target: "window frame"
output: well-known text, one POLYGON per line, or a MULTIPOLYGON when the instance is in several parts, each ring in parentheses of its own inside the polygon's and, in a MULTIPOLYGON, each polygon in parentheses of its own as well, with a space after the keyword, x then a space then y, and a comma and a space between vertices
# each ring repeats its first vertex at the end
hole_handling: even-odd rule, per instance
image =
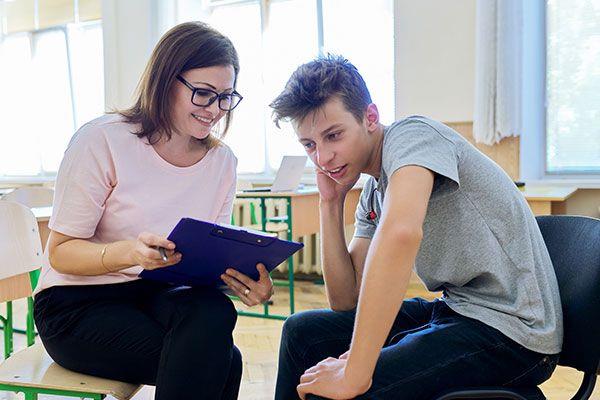
MULTIPOLYGON (((74 88, 72 67, 73 63, 68 28, 68 24, 87 25, 98 25, 102 26, 102 19, 80 22, 78 20, 64 24, 27 31, 12 32, 8 34, 0 33, 0 42, 6 38, 15 35, 23 35, 27 37, 29 41, 29 48, 30 58, 34 59, 36 46, 35 43, 38 38, 45 33, 55 31, 60 31, 65 42, 67 71, 68 79, 68 89, 71 99, 72 120, 73 134, 77 128, 77 110, 76 97, 74 92, 74 88)), ((4 184, 28 182, 29 183, 41 183, 54 181, 58 171, 49 171, 44 169, 40 158, 40 169, 38 174, 34 175, 5 175, 0 173, 0 183, 4 184)), ((4 26, 4 21, 0 21, 0 25, 4 26)))
MULTIPOLYGON (((36 42, 45 33, 54 31, 61 32, 64 40, 67 57, 66 61, 68 68, 68 73, 67 71, 69 88, 68 88, 71 98, 71 107, 73 114, 72 126, 75 126, 75 106, 73 98, 73 91, 71 67, 70 51, 69 47, 67 29, 65 25, 61 25, 28 31, 22 31, 10 33, 11 34, 2 35, 2 40, 14 36, 21 35, 26 36, 29 42, 29 54, 31 61, 35 56, 36 42)), ((40 166, 39 173, 35 175, 8 175, 0 174, 0 182, 11 181, 19 181, 28 180, 37 181, 38 177, 42 182, 46 181, 50 178, 56 177, 56 172, 49 171, 45 170, 40 157, 40 166)))
POLYGON ((577 184, 583 187, 600 187, 600 173, 593 171, 588 173, 563 171, 549 172, 547 156, 548 135, 547 126, 548 111, 547 82, 548 77, 547 60, 547 42, 548 34, 547 11, 547 0, 542 0, 524 2, 523 7, 524 16, 523 37, 523 52, 522 69, 523 73, 522 102, 522 134, 520 138, 520 180, 537 183, 568 184, 577 184))
POLYGON ((548 134, 549 136, 548 127, 548 66, 547 62, 548 56, 548 48, 547 43, 549 35, 548 12, 548 5, 547 1, 544 1, 543 15, 544 33, 544 56, 543 60, 544 70, 544 124, 543 147, 543 175, 545 179, 580 179, 578 180, 595 179, 600 180, 600 171, 595 171, 591 170, 574 172, 566 170, 558 171, 549 171, 548 158, 548 134))

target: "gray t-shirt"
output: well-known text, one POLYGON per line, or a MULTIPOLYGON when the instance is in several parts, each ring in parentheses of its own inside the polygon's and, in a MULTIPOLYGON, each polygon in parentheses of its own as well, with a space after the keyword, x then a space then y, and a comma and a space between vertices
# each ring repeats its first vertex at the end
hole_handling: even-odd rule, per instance
POLYGON ((451 309, 462 315, 476 319, 500 331, 524 347, 540 353, 553 354, 560 352, 563 337, 562 312, 557 282, 551 261, 535 219, 523 196, 503 170, 452 129, 438 122, 419 116, 413 116, 397 122, 385 128, 382 153, 382 166, 379 180, 369 179, 363 191, 356 213, 355 237, 373 238, 381 214, 382 204, 389 178, 397 169, 409 165, 423 166, 435 173, 434 185, 423 227, 423 238, 415 263, 415 272, 430 291, 443 291, 443 299, 451 309), (367 218, 372 203, 377 216, 373 222, 367 218))

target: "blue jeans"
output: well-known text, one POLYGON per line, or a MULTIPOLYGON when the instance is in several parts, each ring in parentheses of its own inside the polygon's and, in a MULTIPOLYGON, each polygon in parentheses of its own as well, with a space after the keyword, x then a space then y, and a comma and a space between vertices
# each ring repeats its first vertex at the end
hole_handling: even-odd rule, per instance
MULTIPOLYGON (((544 399, 543 394, 536 386, 550 377, 558 361, 558 355, 546 355, 531 351, 511 340, 499 331, 476 320, 461 315, 451 310, 441 299, 430 302, 421 299, 405 300, 392 327, 375 369, 371 388, 356 399, 430 399, 440 393, 454 388, 480 386, 531 387, 531 399, 544 399)), ((329 310, 317 310, 299 313, 292 316, 284 324, 280 350, 279 366, 275 400, 289 400, 298 398, 296 387, 303 372, 327 357, 338 357, 349 349, 355 318, 355 311, 336 312, 329 310)))

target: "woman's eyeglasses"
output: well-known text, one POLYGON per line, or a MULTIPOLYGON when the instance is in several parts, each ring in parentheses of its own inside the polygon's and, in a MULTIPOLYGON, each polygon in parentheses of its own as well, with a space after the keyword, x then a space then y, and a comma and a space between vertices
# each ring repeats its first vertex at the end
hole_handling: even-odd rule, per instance
POLYGON ((207 107, 214 103, 218 98, 218 108, 224 111, 231 111, 240 103, 243 98, 239 93, 234 90, 233 92, 229 92, 219 93, 211 89, 199 88, 195 87, 178 74, 177 79, 189 88, 192 92, 191 102, 196 106, 207 107))

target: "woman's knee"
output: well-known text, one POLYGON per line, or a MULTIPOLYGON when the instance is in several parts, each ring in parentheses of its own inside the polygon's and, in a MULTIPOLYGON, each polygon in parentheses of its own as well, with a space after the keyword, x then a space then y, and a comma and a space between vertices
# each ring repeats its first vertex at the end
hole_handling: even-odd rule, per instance
POLYGON ((231 361, 230 374, 233 376, 237 377, 241 377, 242 373, 243 365, 242 356, 240 350, 234 345, 232 349, 232 357, 231 361))
POLYGON ((230 299, 223 293, 219 292, 215 297, 211 303, 211 326, 222 331, 232 332, 237 321, 237 311, 231 299, 230 299))
POLYGON ((219 291, 215 290, 213 291, 198 291, 189 296, 187 301, 179 305, 179 310, 182 317, 200 328, 205 329, 209 325, 212 332, 228 333, 232 332, 237 321, 237 312, 233 303, 226 295, 219 291))

